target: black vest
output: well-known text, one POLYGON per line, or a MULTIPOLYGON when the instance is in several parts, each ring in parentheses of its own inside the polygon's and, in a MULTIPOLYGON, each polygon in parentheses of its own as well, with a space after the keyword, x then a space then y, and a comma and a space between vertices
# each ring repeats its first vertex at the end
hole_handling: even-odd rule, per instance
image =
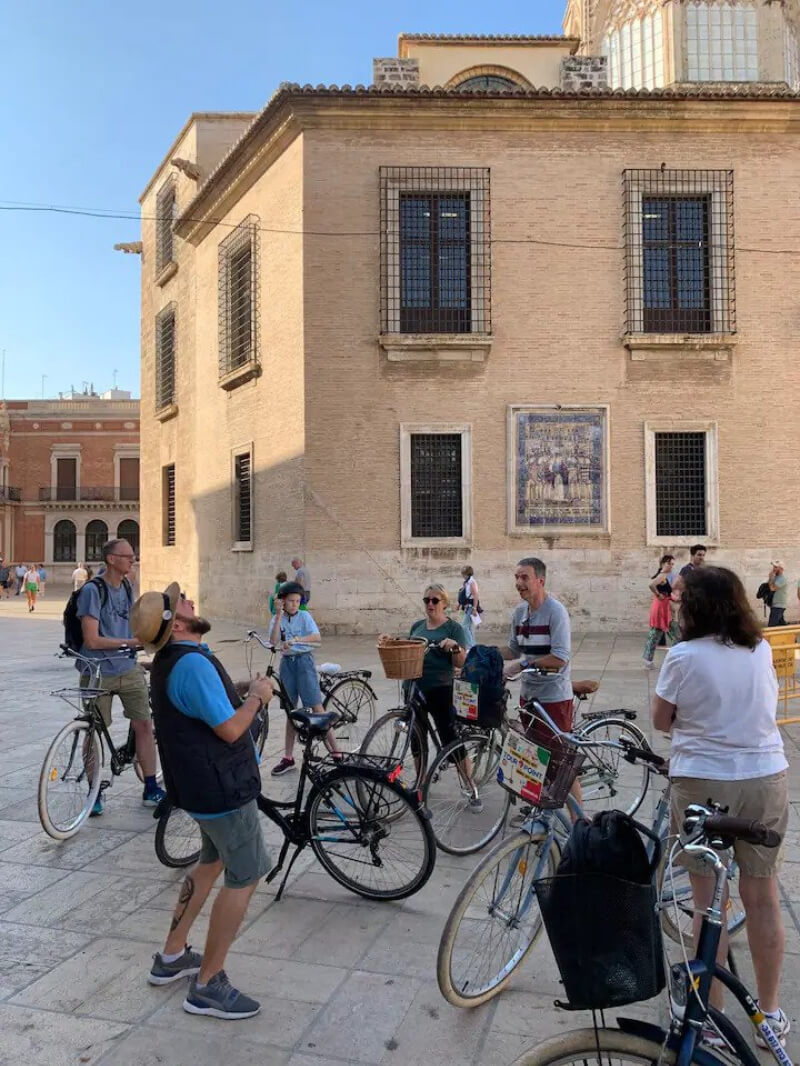
POLYGON ((197 645, 169 643, 154 656, 151 672, 151 698, 165 788, 171 802, 187 811, 204 814, 213 814, 240 808, 256 797, 261 792, 261 780, 254 746, 249 730, 233 743, 224 742, 206 723, 182 713, 168 698, 167 685, 170 673, 179 659, 188 654, 203 654, 214 666, 224 686, 232 707, 237 708, 243 704, 228 674, 216 658, 206 653, 197 645))

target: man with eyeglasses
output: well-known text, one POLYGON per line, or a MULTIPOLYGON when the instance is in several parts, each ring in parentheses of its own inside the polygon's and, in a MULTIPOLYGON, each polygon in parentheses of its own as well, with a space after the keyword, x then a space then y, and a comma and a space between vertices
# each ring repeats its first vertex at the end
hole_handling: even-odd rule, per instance
MULTIPOLYGON (((102 576, 94 577, 82 587, 77 602, 77 614, 81 621, 83 640, 81 654, 89 658, 105 659, 100 664, 101 686, 108 694, 98 698, 97 706, 106 724, 110 726, 113 695, 117 695, 122 702, 124 715, 131 721, 135 736, 136 752, 145 780, 142 802, 146 806, 156 807, 165 794, 156 782, 156 752, 148 692, 144 671, 133 655, 127 656, 118 653, 137 650, 138 646, 132 635, 130 616, 133 599, 133 592, 130 576, 136 556, 128 541, 114 538, 103 546, 102 555, 105 566, 102 576)), ((100 793, 91 813, 96 816, 103 814, 103 801, 100 793)))

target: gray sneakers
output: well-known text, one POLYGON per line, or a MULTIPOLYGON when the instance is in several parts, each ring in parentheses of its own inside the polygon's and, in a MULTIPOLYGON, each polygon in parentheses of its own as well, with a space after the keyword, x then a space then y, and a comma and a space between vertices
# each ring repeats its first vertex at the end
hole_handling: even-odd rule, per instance
POLYGON ((198 988, 196 976, 190 980, 189 990, 182 1006, 188 1013, 206 1015, 222 1019, 233 1020, 250 1018, 260 1011, 260 1003, 242 993, 232 986, 223 969, 208 981, 207 985, 198 988))
POLYGON ((148 976, 148 982, 152 985, 163 985, 171 983, 181 978, 196 975, 199 971, 202 964, 202 955, 191 950, 188 944, 179 958, 169 963, 165 962, 160 953, 153 954, 153 965, 148 976))

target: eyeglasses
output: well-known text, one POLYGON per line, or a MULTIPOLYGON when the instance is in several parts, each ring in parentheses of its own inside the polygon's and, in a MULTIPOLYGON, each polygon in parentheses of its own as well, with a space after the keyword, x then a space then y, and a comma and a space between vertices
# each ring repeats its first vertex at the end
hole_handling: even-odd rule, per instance
POLYGON ((135 554, 108 553, 113 557, 124 559, 133 560, 135 559, 135 554))
POLYGON ((423 604, 427 605, 431 604, 438 605, 441 601, 439 597, 423 597, 423 604))

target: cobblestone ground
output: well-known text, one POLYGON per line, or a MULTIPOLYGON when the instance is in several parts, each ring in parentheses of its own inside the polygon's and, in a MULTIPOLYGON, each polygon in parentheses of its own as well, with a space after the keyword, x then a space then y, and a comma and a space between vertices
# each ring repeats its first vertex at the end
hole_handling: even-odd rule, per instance
MULTIPOLYGON (((193 1066, 224 1062, 233 1066, 327 1066, 348 1063, 415 1065, 447 1060, 503 1066, 546 1035, 587 1023, 587 1017, 554 1009, 560 991, 554 962, 544 938, 537 944, 509 990, 484 1007, 468 1012, 453 1009, 441 998, 435 980, 435 953, 446 914, 476 859, 459 860, 440 853, 432 880, 418 895, 402 903, 372 904, 342 890, 318 867, 310 853, 295 866, 283 901, 275 903, 274 889, 260 884, 227 965, 232 979, 263 1002, 261 1015, 237 1025, 188 1015, 180 1009, 185 987, 152 988, 145 982, 152 955, 166 934, 180 876, 157 863, 153 848, 154 824, 131 771, 116 779, 107 797, 107 813, 64 844, 51 841, 39 827, 36 803, 38 774, 47 744, 71 712, 48 692, 72 681, 72 668, 54 658, 65 594, 52 588, 33 616, 27 614, 22 598, 0 601, 0 1011, 0 1063, 35 1065, 160 1063, 193 1066)), ((576 637, 575 676, 602 678, 594 708, 631 707, 644 723, 654 676, 641 668, 642 635, 576 637)), ((793 762, 793 810, 781 880, 787 927, 787 954, 784 1003, 796 1031, 800 975, 800 786, 797 782, 799 728, 787 731, 787 749, 793 762)), ((325 641, 322 658, 375 670, 381 709, 396 701, 396 684, 382 680, 373 639, 338 638, 325 641)), ((228 644, 219 649, 234 676, 244 676, 243 648, 228 644)), ((266 792, 293 791, 292 780, 265 778, 266 792)), ((658 1002, 623 1012, 658 1018, 664 1006, 658 1002)), ((282 722, 274 722, 266 767, 279 747, 282 722)), ((221 624, 211 634, 212 643, 240 632, 221 624)), ((207 921, 201 914, 193 941, 201 947, 207 921)), ((744 945, 737 950, 744 974, 749 973, 744 945)), ((797 1061, 800 1044, 794 1032, 789 1047, 797 1061)))

